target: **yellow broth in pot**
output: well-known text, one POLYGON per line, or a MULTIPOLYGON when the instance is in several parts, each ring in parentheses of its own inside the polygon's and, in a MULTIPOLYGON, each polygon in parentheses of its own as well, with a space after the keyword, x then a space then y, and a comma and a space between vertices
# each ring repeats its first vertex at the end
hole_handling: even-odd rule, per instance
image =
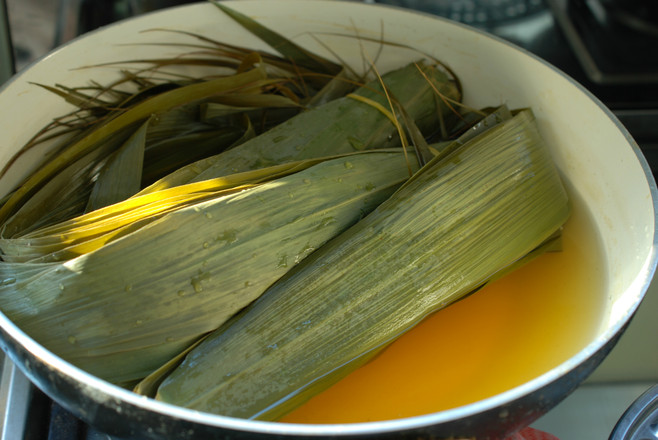
POLYGON ((376 421, 421 415, 466 405, 495 395, 520 385, 550 370, 571 357, 592 340, 599 326, 603 310, 602 294, 606 283, 598 237, 591 220, 580 204, 574 203, 574 211, 563 231, 563 251, 547 253, 463 300, 426 318, 423 322, 399 338, 373 360, 283 418, 282 422, 299 423, 348 423, 376 421))

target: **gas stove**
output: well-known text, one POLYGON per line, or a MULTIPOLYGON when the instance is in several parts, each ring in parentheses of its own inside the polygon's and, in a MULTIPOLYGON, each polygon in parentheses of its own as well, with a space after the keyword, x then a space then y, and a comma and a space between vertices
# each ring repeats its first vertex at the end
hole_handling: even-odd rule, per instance
MULTIPOLYGON (((658 15, 652 2, 601 0, 363 0, 368 3, 381 3, 446 17, 492 33, 546 60, 579 82, 613 111, 639 144, 654 174, 658 168, 658 15)), ((598 440, 607 437, 626 407, 645 390, 658 381, 658 348, 655 337, 658 331, 653 311, 658 307, 658 283, 654 282, 632 324, 615 349, 589 380, 562 404, 538 421, 536 426, 557 436, 562 440, 598 440)), ((97 0, 53 2, 49 0, 0 0, 0 7, 6 1, 17 69, 77 35, 113 21, 143 12, 134 5, 151 2, 97 0), (49 39, 34 42, 31 32, 35 25, 50 28, 49 39)), ((0 440, 99 440, 115 440, 109 436, 85 425, 33 386, 11 361, 4 359, 0 384, 0 440)), ((164 6, 188 2, 171 0, 160 3, 164 6)))

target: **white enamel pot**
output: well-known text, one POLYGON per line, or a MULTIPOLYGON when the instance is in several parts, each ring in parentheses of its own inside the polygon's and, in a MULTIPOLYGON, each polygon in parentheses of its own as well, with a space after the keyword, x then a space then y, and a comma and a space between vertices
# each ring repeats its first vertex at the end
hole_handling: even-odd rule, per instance
MULTIPOLYGON (((322 34, 325 43, 345 59, 361 67, 362 57, 360 45, 335 33, 380 38, 382 31, 386 40, 409 45, 446 62, 462 81, 467 104, 476 107, 506 104, 511 108, 530 107, 534 111, 541 131, 569 187, 583 201, 601 238, 607 282, 600 329, 587 346, 562 364, 520 386, 473 404, 424 416, 373 423, 337 425, 300 425, 240 420, 188 410, 147 399, 93 377, 47 351, 0 314, 0 338, 4 350, 32 382, 67 409, 100 430, 122 438, 170 438, 174 439, 249 438, 438 438, 456 436, 496 439, 527 425, 558 403, 593 371, 616 343, 639 305, 652 278, 656 263, 655 213, 656 191, 654 179, 636 143, 608 109, 570 78, 538 58, 495 37, 443 19, 394 8, 347 2, 295 0, 229 2, 230 6, 320 53, 327 53, 308 33, 322 34)), ((84 85, 91 71, 73 68, 111 61, 172 55, 171 49, 125 43, 161 41, 163 33, 139 33, 147 29, 164 28, 189 31, 245 46, 266 47, 225 16, 210 3, 200 3, 144 15, 93 32, 59 48, 11 79, 0 91, 0 163, 5 164, 40 127, 68 109, 62 100, 29 83, 84 85)), ((0 179, 0 195, 6 194, 31 168, 41 151, 23 157, 8 175, 0 179)), ((412 60, 408 52, 399 53, 381 58, 380 71, 395 67, 412 60)), ((94 70, 95 79, 113 79, 113 69, 94 70)), ((168 34, 165 41, 175 41, 178 37, 168 34)))

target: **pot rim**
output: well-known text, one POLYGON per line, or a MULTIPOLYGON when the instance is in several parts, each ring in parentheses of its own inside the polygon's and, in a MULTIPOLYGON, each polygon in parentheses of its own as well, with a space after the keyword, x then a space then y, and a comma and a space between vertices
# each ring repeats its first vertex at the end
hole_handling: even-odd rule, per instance
MULTIPOLYGON (((192 410, 144 397, 91 375, 57 356, 36 342, 19 328, 0 311, 0 327, 25 350, 51 368, 93 391, 88 394, 102 404, 112 398, 144 410, 179 419, 212 427, 230 429, 257 434, 271 434, 301 436, 340 436, 381 434, 415 429, 449 422, 503 407, 515 400, 537 391, 560 378, 586 361, 623 330, 637 310, 652 280, 658 261, 658 235, 655 228, 658 223, 658 189, 652 172, 637 143, 615 115, 595 96, 579 83, 556 67, 534 54, 504 39, 468 25, 420 11, 413 11, 389 4, 369 4, 368 7, 390 8, 424 16, 478 33, 483 38, 492 39, 538 61, 546 68, 552 70, 589 98, 610 120, 622 134, 632 149, 644 173, 651 195, 653 210, 653 239, 651 251, 645 262, 641 271, 628 289, 641 292, 614 325, 610 326, 594 340, 566 361, 543 374, 523 384, 491 397, 458 407, 424 415, 391 420, 340 424, 298 424, 241 419, 192 410)), ((13 83, 19 81, 26 71, 43 60, 57 55, 59 51, 90 35, 102 32, 116 24, 141 19, 164 11, 154 11, 100 28, 74 38, 27 65, 22 71, 14 75, 0 87, 0 94, 13 83)), ((199 7, 203 2, 167 8, 167 10, 199 7)), ((30 378, 30 373, 18 362, 18 367, 30 378)), ((351 7, 359 4, 344 2, 341 7, 351 7)), ((314 0, 320 3, 336 3, 332 0, 314 0)), ((306 0, 283 0, 292 3, 299 3, 306 0)), ((222 1, 226 3, 238 2, 238 0, 222 1)), ((8 355, 13 358, 14 352, 8 355)))

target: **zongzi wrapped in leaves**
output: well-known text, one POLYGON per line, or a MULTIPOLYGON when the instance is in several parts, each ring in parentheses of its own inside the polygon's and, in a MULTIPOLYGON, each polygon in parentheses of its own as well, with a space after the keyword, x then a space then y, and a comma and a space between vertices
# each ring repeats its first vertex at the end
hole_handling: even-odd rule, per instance
POLYGON ((355 222, 385 199, 409 177, 403 151, 365 152, 328 160, 296 173, 243 190, 174 210, 127 235, 95 250, 70 260, 56 263, 24 264, 4 263, 0 265, 0 278, 11 281, 0 286, 0 307, 8 317, 37 341, 57 355, 96 376, 117 383, 129 382, 144 377, 208 332, 213 330, 260 295, 265 289, 322 244, 355 222))
POLYGON ((561 228, 570 213, 566 191, 534 125, 532 114, 526 110, 460 145, 456 144, 432 161, 371 214, 321 248, 266 291, 258 300, 200 343, 160 385, 156 398, 173 404, 234 417, 275 420, 357 367, 429 314, 473 292, 531 252, 561 228))

